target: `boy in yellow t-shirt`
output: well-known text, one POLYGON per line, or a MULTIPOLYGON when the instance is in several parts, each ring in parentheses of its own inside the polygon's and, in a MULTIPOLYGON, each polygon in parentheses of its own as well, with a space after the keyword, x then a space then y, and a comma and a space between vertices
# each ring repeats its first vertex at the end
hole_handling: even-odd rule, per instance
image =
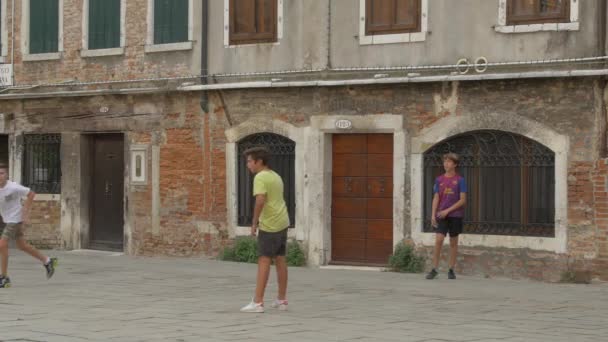
POLYGON ((287 279, 288 275, 286 257, 287 229, 290 224, 287 208, 284 198, 284 185, 281 177, 269 168, 268 163, 270 153, 264 148, 253 148, 248 150, 244 154, 247 159, 247 167, 255 176, 254 180, 253 193, 255 200, 254 214, 252 223, 251 234, 255 236, 259 226, 258 243, 258 269, 255 296, 251 303, 241 309, 242 312, 257 313, 264 312, 263 298, 270 271, 270 265, 274 257, 276 266, 279 291, 278 297, 271 306, 285 311, 288 304, 286 298, 287 279))

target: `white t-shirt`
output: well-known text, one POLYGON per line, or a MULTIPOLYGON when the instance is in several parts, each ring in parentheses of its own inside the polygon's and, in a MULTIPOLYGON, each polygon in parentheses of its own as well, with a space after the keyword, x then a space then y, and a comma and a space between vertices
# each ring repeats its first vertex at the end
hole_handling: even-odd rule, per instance
POLYGON ((21 202, 22 198, 28 195, 30 191, 30 189, 12 181, 8 181, 4 188, 0 188, 0 214, 5 223, 18 223, 22 222, 22 204, 21 202))

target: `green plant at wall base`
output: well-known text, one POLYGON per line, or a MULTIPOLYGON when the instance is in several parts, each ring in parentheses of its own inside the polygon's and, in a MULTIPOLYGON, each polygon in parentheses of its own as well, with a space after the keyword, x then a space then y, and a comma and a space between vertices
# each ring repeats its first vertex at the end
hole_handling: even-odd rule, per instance
POLYGON ((298 267, 306 265, 306 259, 305 255, 298 242, 294 241, 288 242, 286 257, 287 262, 288 266, 293 266, 298 267))
POLYGON ((397 246, 394 252, 389 259, 389 266, 390 270, 395 272, 410 273, 419 273, 423 272, 425 263, 425 258, 421 256, 416 255, 413 247, 402 242, 397 245, 397 246))
POLYGON ((235 260, 233 261, 242 262, 253 263, 257 263, 257 257, 258 259, 257 250, 257 240, 252 237, 241 237, 236 239, 234 250, 235 260))
MULTIPOLYGON (((219 256, 219 260, 228 261, 252 263, 257 263, 258 256, 257 253, 257 240, 252 237, 240 237, 236 239, 233 247, 226 247, 219 256)), ((286 258, 288 266, 304 266, 306 263, 305 255, 300 246, 297 242, 293 241, 288 243, 286 258)))

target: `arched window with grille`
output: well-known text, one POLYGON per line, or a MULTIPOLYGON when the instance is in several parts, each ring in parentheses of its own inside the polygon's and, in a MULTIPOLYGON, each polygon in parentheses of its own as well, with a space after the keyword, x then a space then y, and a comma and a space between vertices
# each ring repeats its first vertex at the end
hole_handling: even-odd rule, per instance
POLYGON ((238 226, 248 226, 252 224, 254 204, 253 189, 253 176, 246 167, 246 160, 243 156, 244 151, 253 147, 265 147, 270 151, 271 157, 269 163, 270 168, 276 172, 282 177, 284 184, 284 194, 291 224, 291 228, 295 226, 295 142, 283 136, 271 133, 260 133, 249 135, 238 142, 237 167, 238 214, 238 226))
POLYGON ((478 234, 548 237, 555 237, 554 221, 555 217, 555 155, 553 151, 537 142, 520 135, 501 131, 483 130, 454 136, 434 146, 424 154, 424 232, 433 232, 430 222, 432 207, 432 188, 436 177, 444 172, 442 157, 445 153, 454 152, 460 155, 460 164, 457 172, 465 178, 468 186, 467 203, 465 218, 465 233, 478 234))

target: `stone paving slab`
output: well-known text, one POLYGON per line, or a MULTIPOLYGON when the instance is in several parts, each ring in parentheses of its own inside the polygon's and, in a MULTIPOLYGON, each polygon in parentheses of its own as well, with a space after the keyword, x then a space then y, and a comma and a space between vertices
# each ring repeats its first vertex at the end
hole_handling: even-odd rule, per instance
MULTIPOLYGON (((85 341, 155 342, 160 341, 408 341, 416 342, 447 341, 499 341, 503 342, 566 341, 602 341, 608 334, 608 284, 570 285, 469 277, 459 277, 455 282, 442 275, 438 280, 426 281, 423 276, 378 272, 290 268, 289 312, 281 312, 268 308, 265 314, 242 314, 237 310, 250 300, 253 290, 256 266, 195 258, 189 259, 128 257, 120 254, 86 251, 52 252, 61 259, 55 278, 47 282, 43 268, 33 259, 11 249, 10 272, 14 287, 0 290, 0 341, 68 342, 85 341)), ((267 298, 269 302, 276 294, 276 279, 272 273, 267 298)))

